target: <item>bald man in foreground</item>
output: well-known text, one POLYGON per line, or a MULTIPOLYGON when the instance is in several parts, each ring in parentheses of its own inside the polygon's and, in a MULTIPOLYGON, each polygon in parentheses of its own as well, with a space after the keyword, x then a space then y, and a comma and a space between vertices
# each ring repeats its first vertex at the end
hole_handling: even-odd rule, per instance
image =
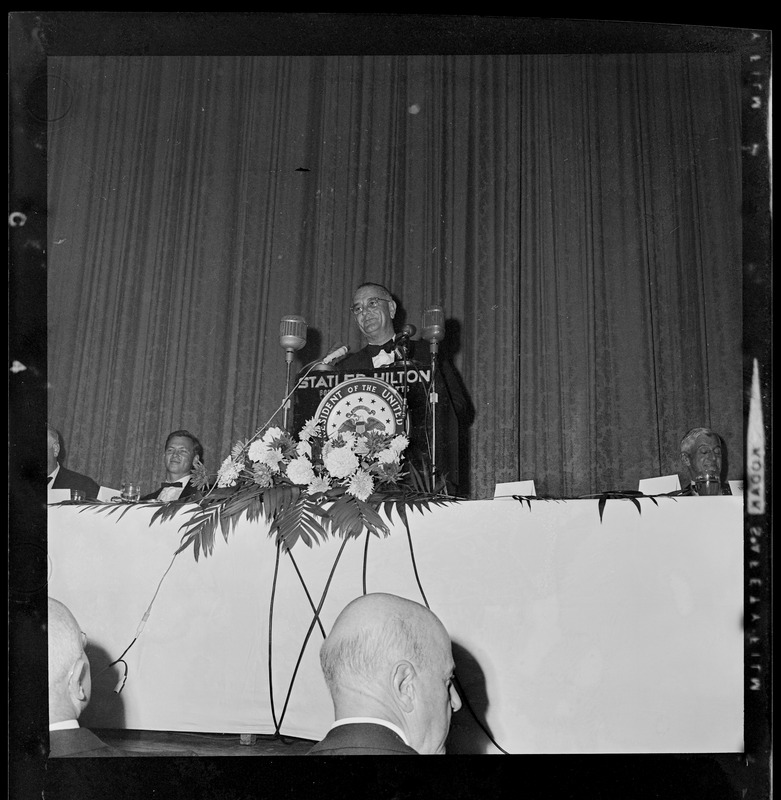
POLYGON ((124 754, 103 742, 89 730, 79 726, 78 718, 89 703, 91 692, 91 674, 89 660, 85 651, 87 639, 69 609, 59 601, 48 597, 48 676, 50 757, 87 757, 120 756, 124 754))
POLYGON ((450 637, 439 619, 423 605, 391 594, 375 593, 362 596, 349 603, 338 616, 320 651, 320 662, 334 705, 335 721, 326 736, 309 751, 308 755, 391 755, 444 754, 452 713, 460 709, 461 701, 453 685, 454 669, 450 637))

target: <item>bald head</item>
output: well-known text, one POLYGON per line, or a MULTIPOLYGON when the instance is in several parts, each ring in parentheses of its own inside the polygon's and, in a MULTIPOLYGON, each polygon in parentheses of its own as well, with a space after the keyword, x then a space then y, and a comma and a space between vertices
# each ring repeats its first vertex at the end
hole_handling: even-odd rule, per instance
POLYGON ((378 717, 394 723, 404 730, 412 747, 421 752, 443 752, 452 712, 460 708, 460 700, 451 685, 454 666, 449 635, 440 620, 426 607, 416 602, 390 594, 375 593, 359 597, 347 605, 339 615, 321 648, 320 657, 323 673, 334 703, 336 719, 358 716, 378 717))
POLYGON ((91 682, 89 660, 84 650, 86 639, 73 615, 65 605, 49 596, 48 601, 48 673, 50 722, 56 722, 68 719, 77 719, 90 700, 91 682))

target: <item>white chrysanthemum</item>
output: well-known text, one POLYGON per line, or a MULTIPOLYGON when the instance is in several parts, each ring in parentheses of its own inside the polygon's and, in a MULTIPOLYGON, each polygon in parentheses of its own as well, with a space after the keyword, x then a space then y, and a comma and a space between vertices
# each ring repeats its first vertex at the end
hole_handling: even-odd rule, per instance
POLYGON ((303 440, 296 444, 296 451, 299 456, 305 456, 311 459, 312 452, 311 445, 308 440, 303 440))
POLYGON ((404 435, 396 435, 390 443, 389 447, 393 449, 398 453, 400 453, 408 446, 409 442, 408 438, 404 435))
POLYGON ((217 487, 223 487, 234 486, 241 472, 242 464, 235 462, 229 455, 223 462, 219 469, 217 477, 217 487))
POLYGON ((299 440, 302 442, 307 442, 316 434, 318 425, 314 417, 305 422, 299 434, 299 440))
POLYGON ((301 485, 307 485, 316 477, 311 463, 307 457, 299 457, 291 460, 287 467, 287 476, 293 483, 301 485))
POLYGON ((274 448, 266 447, 264 452, 261 455, 259 461, 265 464, 274 472, 279 472, 280 468, 279 463, 283 457, 282 452, 280 448, 274 448))
POLYGON ((344 478, 352 474, 358 468, 359 463, 357 458, 350 448, 346 447, 331 448, 328 453, 324 456, 324 465, 330 475, 336 478, 344 478))
POLYGON ((393 448, 390 447, 383 450, 378 454, 377 459, 379 462, 384 464, 393 463, 397 462, 399 458, 399 453, 393 448))
POLYGON ((374 486, 374 482, 372 476, 364 470, 360 469, 351 477, 347 492, 353 495, 359 500, 366 501, 372 494, 374 486))
POLYGON ((311 481, 307 489, 307 493, 311 495, 328 491, 331 487, 330 481, 326 478, 321 476, 317 476, 311 481))
POLYGON ((263 435, 261 440, 267 444, 270 444, 273 440, 282 436, 284 432, 281 428, 277 427, 269 428, 263 435))
POLYGON ((255 440, 250 446, 248 450, 248 458, 253 462, 261 461, 263 455, 268 449, 267 445, 262 440, 255 440))

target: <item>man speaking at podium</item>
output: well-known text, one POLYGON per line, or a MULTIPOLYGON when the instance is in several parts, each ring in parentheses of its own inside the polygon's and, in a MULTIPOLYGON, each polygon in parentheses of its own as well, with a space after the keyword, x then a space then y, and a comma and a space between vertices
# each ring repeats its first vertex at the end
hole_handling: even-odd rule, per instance
POLYGON ((409 360, 416 360, 413 351, 419 343, 410 340, 408 335, 401 334, 397 336, 393 324, 397 306, 389 291, 382 284, 364 283, 357 288, 354 294, 351 309, 359 329, 367 341, 367 345, 355 353, 349 355, 340 363, 339 368, 346 371, 374 369, 392 364, 398 360, 403 360, 405 352, 409 352, 409 360))
MULTIPOLYGON (((380 284, 367 282, 356 288, 350 309, 367 344, 344 359, 338 365, 339 372, 376 374, 386 368, 398 368, 407 363, 415 371, 425 370, 429 376, 439 342, 444 338, 444 314, 439 308, 432 324, 424 323, 423 340, 411 339, 416 332, 414 326, 406 325, 397 333, 394 327, 397 305, 388 289, 380 284)), ((437 360, 437 395, 440 411, 437 464, 433 471, 446 479, 447 491, 461 495, 465 490, 464 481, 468 471, 462 442, 467 425, 471 422, 470 406, 465 391, 452 363, 447 359, 437 360)), ((413 418, 408 455, 411 463, 424 473, 432 471, 432 440, 430 396, 416 402, 414 391, 410 396, 410 413, 413 418)))

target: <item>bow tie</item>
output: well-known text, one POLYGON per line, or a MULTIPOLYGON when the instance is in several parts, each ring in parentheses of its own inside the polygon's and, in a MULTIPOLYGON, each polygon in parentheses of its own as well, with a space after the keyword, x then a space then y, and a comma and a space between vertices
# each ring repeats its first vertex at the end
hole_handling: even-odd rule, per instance
POLYGON ((372 357, 380 352, 393 353, 396 347, 396 343, 394 338, 389 340, 389 341, 382 345, 367 344, 366 349, 367 353, 372 357))
POLYGON ((180 482, 162 482, 161 487, 162 488, 173 487, 177 487, 181 488, 183 484, 180 482))
POLYGON ((53 479, 53 476, 48 476, 47 483, 47 485, 51 483, 53 479))

